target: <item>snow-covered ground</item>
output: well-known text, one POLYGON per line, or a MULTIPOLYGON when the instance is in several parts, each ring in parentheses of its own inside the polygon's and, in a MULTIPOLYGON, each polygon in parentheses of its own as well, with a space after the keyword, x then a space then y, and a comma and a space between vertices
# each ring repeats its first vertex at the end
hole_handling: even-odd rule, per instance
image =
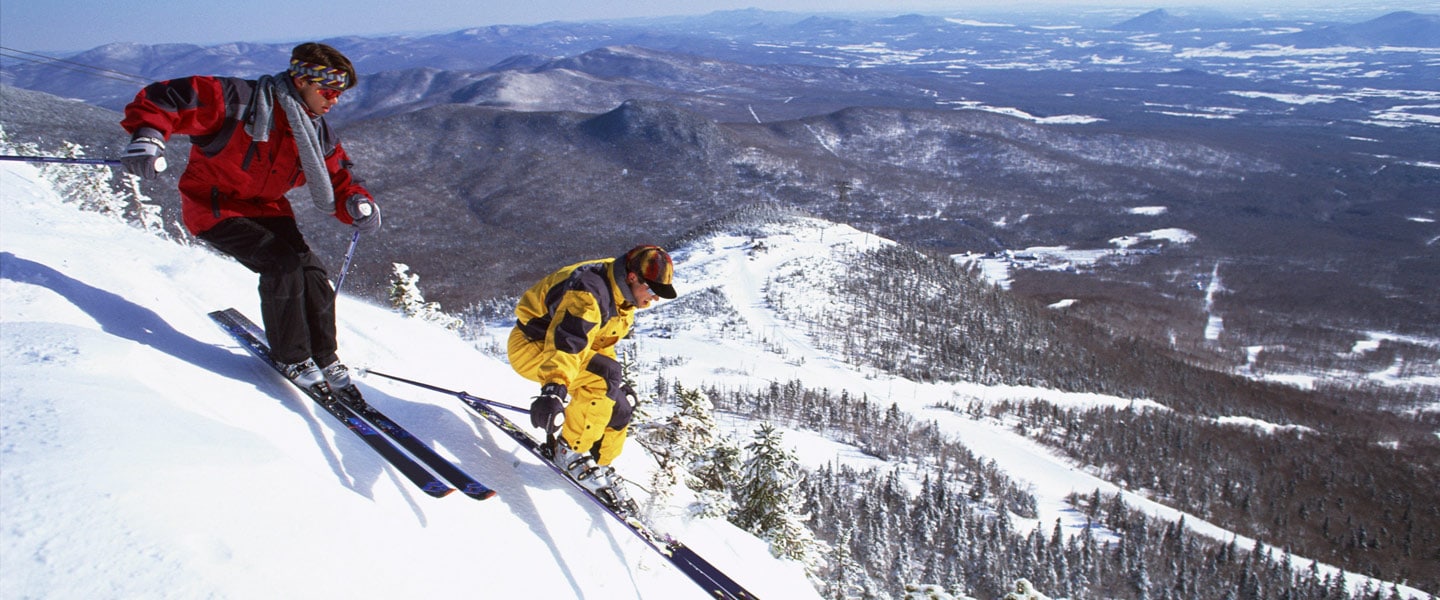
MULTIPOLYGON (((255 276, 230 260, 198 248, 185 248, 62 203, 29 165, 0 163, 0 562, 0 598, 402 598, 464 596, 492 598, 708 598, 699 587, 573 491, 527 452, 470 414, 453 398, 369 377, 361 382, 371 402, 500 494, 482 503, 456 493, 439 500, 423 494, 382 462, 368 447, 244 351, 208 319, 206 312, 231 305, 258 318, 255 276)), ((534 386, 446 331, 346 297, 339 302, 341 355, 349 361, 498 399, 523 402, 534 386)), ((771 559, 765 544, 722 521, 690 521, 667 515, 661 525, 763 598, 818 598, 798 565, 771 559)), ((647 456, 633 444, 619 466, 641 482, 647 456)))
MULTIPOLYGON (((580 497, 529 454, 473 416, 451 397, 368 376, 360 382, 371 402, 500 494, 481 503, 457 494, 438 500, 419 492, 380 461, 370 449, 242 350, 205 315, 228 305, 256 317, 255 276, 229 260, 199 248, 180 246, 62 203, 32 166, 0 162, 0 584, 0 598, 249 597, 411 597, 462 594, 491 598, 704 598, 699 588, 580 497)), ((767 308, 766 281, 796 266, 837 269, 844 253, 888 242, 846 227, 806 219, 772 229, 763 240, 721 234, 675 250, 677 287, 682 295, 718 289, 737 317, 726 327, 677 328, 656 336, 665 308, 643 311, 634 351, 646 385, 658 374, 693 385, 757 386, 796 379, 809 386, 845 389, 933 421, 1030 488, 1040 504, 1035 526, 1078 528, 1084 523, 1063 500, 1069 492, 1124 492, 1003 426, 935 408, 934 403, 1040 399, 1068 406, 1119 405, 1164 410, 1149 400, 968 384, 920 384, 845 365, 815 349, 804 331, 767 308)), ((533 384, 514 375, 503 361, 479 351, 495 340, 462 341, 447 331, 344 296, 339 305, 341 355, 347 362, 518 405, 535 393, 533 384)), ((771 559, 763 543, 722 521, 688 519, 678 505, 655 515, 657 522, 765 599, 818 597, 797 564, 771 559)), ((878 460, 812 434, 791 431, 784 438, 810 466, 847 460, 868 467, 878 460)), ((616 466, 633 481, 648 481, 649 457, 633 442, 616 466)), ((1127 492, 1129 504, 1176 521, 1182 514, 1127 492)), ((1228 541, 1234 534, 1187 514, 1185 522, 1201 534, 1228 541)), ((724 418, 732 433, 745 436, 754 424, 724 418)), ((807 296, 823 309, 824 294, 807 296)))
MULTIPOLYGON (((1086 518, 1064 500, 1070 493, 1088 494, 1099 488, 1105 494, 1121 493, 1127 503, 1156 517, 1185 522, 1194 532, 1220 541, 1236 540, 1240 547, 1253 547, 1255 542, 1191 514, 1185 514, 1109 483, 995 421, 975 421, 962 414, 934 406, 947 401, 952 404, 1045 401, 1068 407, 1129 407, 1144 410, 1169 410, 1151 400, 1069 392, 1029 387, 917 383, 842 363, 813 346, 801 326, 786 323, 767 304, 765 287, 768 280, 795 270, 844 272, 843 256, 891 242, 842 225, 811 219, 799 219, 767 228, 763 239, 745 235, 717 235, 676 250, 676 286, 681 295, 719 288, 738 315, 721 328, 712 322, 696 327, 670 327, 664 338, 646 337, 644 331, 663 318, 663 308, 640 316, 637 361, 646 371, 657 370, 690 386, 709 385, 761 388, 771 383, 798 380, 810 387, 849 391, 853 397, 864 395, 883 406, 893 403, 920 420, 932 420, 979 456, 990 459, 1037 498, 1039 516, 1027 523, 1048 529, 1058 520, 1069 533, 1079 533, 1086 518)), ((790 432, 786 440, 807 446, 798 454, 814 468, 828 462, 847 463, 861 470, 871 467, 875 459, 848 449, 828 446, 811 436, 790 432)), ((811 306, 791 307, 793 313, 820 314, 832 299, 823 293, 785 294, 785 302, 810 302, 811 306)), ((1243 424, 1269 431, 1287 426, 1250 420, 1243 424)), ((1423 599, 1425 593, 1402 586, 1401 590, 1423 599)), ((1368 579, 1351 575, 1352 586, 1368 579)), ((1309 568, 1310 560, 1299 559, 1296 564, 1309 568)), ((1335 570, 1322 564, 1322 573, 1335 570)))

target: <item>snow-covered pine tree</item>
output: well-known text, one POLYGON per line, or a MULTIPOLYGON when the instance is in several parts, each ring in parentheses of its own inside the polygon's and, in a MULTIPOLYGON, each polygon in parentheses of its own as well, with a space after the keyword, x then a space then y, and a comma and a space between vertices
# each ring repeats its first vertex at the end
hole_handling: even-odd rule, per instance
POLYGON ((419 288, 419 275, 410 273, 408 265, 401 263, 392 263, 392 274, 390 282, 389 296, 392 306, 408 317, 416 318, 435 323, 452 330, 458 329, 463 323, 461 319, 445 314, 438 303, 426 302, 419 288))
POLYGON ((747 458, 742 467, 742 480, 737 490, 739 504, 733 521, 736 525, 754 533, 759 534, 779 528, 783 513, 792 503, 788 492, 796 477, 795 462, 789 450, 782 446, 782 435, 770 423, 764 423, 755 431, 751 444, 746 448, 747 458))
POLYGON ((941 586, 928 584, 912 584, 905 585, 905 592, 901 600, 958 600, 941 586))
MULTIPOLYGON (((712 402, 704 393, 697 389, 683 388, 677 384, 675 394, 677 410, 670 420, 671 432, 674 442, 674 459, 689 468, 700 463, 715 444, 717 437, 716 433, 717 425, 714 419, 712 402)), ((715 478, 700 479, 698 472, 693 482, 706 489, 725 489, 726 481, 715 478)))
POLYGON ((849 600, 861 598, 869 577, 850 549, 851 535, 849 531, 842 531, 835 542, 834 551, 830 558, 830 571, 823 587, 824 596, 829 600, 849 600))
MULTIPOLYGON (((83 164, 47 163, 38 165, 39 172, 52 183, 63 200, 77 204, 84 210, 99 213, 139 227, 160 237, 169 237, 165 231, 160 207, 154 204, 138 187, 139 178, 105 166, 83 164), (118 172, 120 183, 114 182, 118 172)), ((12 142, 0 125, 0 152, 23 156, 37 156, 42 154, 36 144, 12 142)), ((68 141, 63 143, 58 156, 66 158, 85 158, 84 146, 68 141)), ((188 235, 182 234, 178 239, 184 241, 188 235)))
POLYGON ((682 484, 696 491, 699 496, 693 512, 701 516, 729 516, 735 508, 730 489, 732 483, 739 480, 739 448, 727 439, 717 435, 718 428, 713 416, 713 402, 699 389, 687 389, 676 383, 673 394, 677 404, 674 411, 654 433, 644 438, 646 447, 659 460, 659 468, 651 479, 656 499, 668 499, 675 485, 682 484))
POLYGON ((418 287, 419 276, 409 272, 409 266, 403 263, 392 263, 392 273, 390 284, 389 296, 392 307, 401 311, 405 316, 412 317, 417 316, 423 309, 425 303, 424 298, 418 287))
MULTIPOLYGON (((162 237, 171 237, 166 232, 161 207, 151 203, 151 199, 142 191, 140 186, 141 178, 128 173, 120 173, 122 183, 123 195, 129 199, 126 211, 126 220, 135 225, 155 235, 162 237)), ((189 238, 188 233, 184 228, 176 226, 181 235, 175 239, 182 242, 188 242, 189 238)))
MULTIPOLYGON (((102 214, 120 221, 124 221, 125 203, 111 188, 111 170, 104 166, 75 164, 51 164, 42 165, 41 169, 56 185, 56 190, 65 198, 73 199, 85 210, 102 214)), ((71 142, 64 142, 59 155, 68 158, 83 158, 85 154, 83 147, 71 142)))
POLYGON ((668 418, 659 423, 646 420, 637 422, 631 437, 641 444, 657 459, 658 467, 651 476, 651 507, 667 505, 674 494, 675 488, 687 483, 689 458, 687 450, 688 419, 683 404, 668 418))
POLYGON ((828 545, 817 539, 805 524, 808 516, 800 514, 803 498, 795 492, 800 489, 800 471, 797 458, 783 443, 783 436, 772 424, 764 423, 755 433, 752 443, 746 448, 747 458, 742 467, 741 483, 736 491, 738 507, 732 522, 768 541, 775 556, 799 561, 813 578, 822 569, 828 545))
POLYGON ((31 155, 39 153, 36 145, 32 143, 17 142, 11 139, 5 130, 3 124, 0 124, 0 151, 6 154, 19 155, 31 155))
POLYGON ((1050 600, 1049 597, 1034 589, 1033 585, 1026 579, 1021 578, 1016 581, 1014 590, 1006 595, 1004 600, 1050 600))
POLYGON ((703 456, 691 464, 691 473, 697 482, 699 495, 697 515, 702 516, 728 517, 738 508, 734 499, 735 495, 731 486, 741 480, 743 452, 736 441, 729 437, 719 437, 703 456))

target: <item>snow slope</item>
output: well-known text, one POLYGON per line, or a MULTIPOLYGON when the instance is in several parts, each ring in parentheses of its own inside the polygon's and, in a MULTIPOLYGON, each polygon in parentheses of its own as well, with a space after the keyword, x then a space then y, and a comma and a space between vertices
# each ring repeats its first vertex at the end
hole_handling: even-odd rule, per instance
MULTIPOLYGON (((689 386, 715 385, 759 389, 773 382, 801 381, 805 386, 866 395, 882 407, 892 403, 921 421, 931 420, 978 456, 989 459, 1037 498, 1037 519, 1013 519, 1047 531, 1059 520, 1067 534, 1079 534, 1087 519, 1064 500, 1070 493, 1120 493, 1131 507, 1172 522, 1182 519, 1193 532, 1221 541, 1235 540, 1240 548, 1254 548, 1255 540, 1237 535, 1196 515, 1183 513, 1108 482, 994 420, 977 421, 934 405, 948 401, 954 404, 1043 401, 1070 408, 1106 406, 1147 410, 1169 410, 1152 400, 1013 386, 989 386, 970 383, 919 383, 839 362, 812 346, 803 323, 786 322, 769 306, 772 301, 787 303, 787 314, 822 314, 833 299, 823 292, 826 280, 844 276, 844 256, 892 242, 848 227, 820 220, 799 218, 767 226, 747 226, 747 234, 717 234, 676 250, 676 288, 682 295, 717 289, 733 313, 708 320, 664 327, 663 335, 656 331, 665 320, 665 304, 638 318, 637 364, 642 372, 658 371, 689 386)), ((812 468, 831 462, 850 464, 860 470, 872 467, 876 459, 808 434, 791 431, 786 438, 812 468)), ((1408 597, 1429 598, 1428 593, 1401 585, 1397 588, 1408 597)), ((1354 589, 1372 579, 1349 573, 1347 580, 1354 589)), ((736 433, 748 439, 748 423, 739 423, 736 433)), ((1312 561, 1296 557, 1297 568, 1308 568, 1312 561)), ((1323 574, 1339 571, 1323 563, 1317 566, 1323 574)))
MULTIPOLYGON (((241 349, 206 317, 206 312, 231 305, 258 319, 254 276, 234 262, 199 248, 182 247, 63 203, 32 166, 3 162, 0 166, 0 562, 0 598, 297 598, 466 596, 492 598, 705 598, 699 587, 580 497, 528 453, 469 413, 454 398, 372 378, 361 380, 370 401, 500 494, 482 503, 458 494, 434 500, 400 478, 363 443, 241 349)), ((347 361, 498 399, 523 402, 534 386, 445 331, 342 296, 340 348, 347 361)), ((796 564, 772 560, 763 543, 723 522, 667 517, 665 527, 764 598, 818 597, 796 564)), ((634 445, 620 466, 633 475, 649 465, 634 445)))
MULTIPOLYGON (((700 589, 574 493, 529 454, 467 412, 456 399, 372 377, 360 380, 371 402, 494 489, 500 496, 481 503, 458 495, 433 500, 400 478, 357 439, 233 343, 204 313, 228 305, 258 317, 253 274, 203 248, 185 248, 64 204, 30 166, 0 162, 0 598, 185 597, 411 597, 442 593, 494 598, 703 598, 700 589)), ((933 403, 1038 399, 1066 406, 1116 405, 1165 410, 1149 400, 975 384, 919 384, 837 362, 813 347, 802 324, 788 322, 770 307, 777 275, 840 273, 844 254, 890 242, 843 226, 803 218, 748 235, 717 234, 676 250, 677 308, 691 295, 718 294, 728 310, 683 326, 666 319, 669 303, 641 313, 634 349, 642 386, 662 375, 691 387, 712 384, 755 387, 797 379, 808 386, 848 390, 937 423, 981 457, 989 458, 1037 496, 1039 516, 1032 525, 1078 531, 1085 520, 1063 501, 1070 492, 1122 492, 1131 505, 1173 521, 1182 514, 1115 487, 1000 424, 934 408, 933 403)), ((472 345, 444 331, 342 295, 339 308, 341 354, 349 362, 510 403, 524 403, 535 387, 475 347, 491 347, 509 332, 497 326, 472 345)), ((660 524, 765 599, 818 598, 796 564, 771 559, 763 543, 720 520, 689 520, 677 505, 655 515, 660 524)), ((867 468, 878 460, 810 433, 790 431, 785 438, 811 467, 836 460, 867 468)), ((630 480, 646 482, 653 462, 632 443, 616 465, 630 480)), ((1195 532, 1250 548, 1255 543, 1191 515, 1183 515, 1195 532)), ((807 312, 825 310, 825 294, 788 292, 783 299, 807 312)), ((754 424, 726 417, 730 433, 747 438, 754 424)), ((1400 586, 1407 598, 1428 595, 1400 586)))

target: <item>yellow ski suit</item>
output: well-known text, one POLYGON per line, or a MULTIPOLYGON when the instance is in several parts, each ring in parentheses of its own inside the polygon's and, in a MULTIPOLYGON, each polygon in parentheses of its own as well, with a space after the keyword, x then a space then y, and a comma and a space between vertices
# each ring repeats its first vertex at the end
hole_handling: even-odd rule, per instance
POLYGON ((626 273, 624 261, 611 258, 579 263, 558 270, 531 287, 519 300, 515 311, 517 322, 508 341, 508 358, 514 371, 542 385, 556 383, 565 385, 570 395, 560 436, 575 452, 593 452, 599 465, 609 465, 621 452, 634 408, 624 392, 622 367, 616 358, 614 345, 629 334, 634 323, 635 305, 628 298, 629 289, 624 283, 626 273))

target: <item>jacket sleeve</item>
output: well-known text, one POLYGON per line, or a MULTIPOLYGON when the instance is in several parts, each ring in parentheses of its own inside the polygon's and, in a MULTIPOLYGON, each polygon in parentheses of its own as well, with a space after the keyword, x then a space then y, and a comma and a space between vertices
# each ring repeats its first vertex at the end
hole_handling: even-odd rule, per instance
POLYGON ((326 165, 334 192, 334 214, 338 220, 346 224, 353 224, 353 219, 347 208, 347 200, 354 195, 361 195, 373 201, 373 197, 360 183, 354 176, 350 168, 353 164, 342 146, 337 142, 334 150, 326 159, 326 165))
POLYGON ((220 82, 212 77, 195 76, 152 83, 141 90, 130 104, 125 107, 121 126, 131 134, 146 127, 159 131, 167 140, 173 135, 204 135, 217 131, 223 123, 226 109, 220 82))
POLYGON ((586 291, 570 290, 565 293, 554 312, 555 316, 547 333, 538 375, 542 383, 559 383, 571 387, 574 379, 581 371, 589 360, 594 337, 598 331, 601 318, 600 308, 595 297, 586 291))

